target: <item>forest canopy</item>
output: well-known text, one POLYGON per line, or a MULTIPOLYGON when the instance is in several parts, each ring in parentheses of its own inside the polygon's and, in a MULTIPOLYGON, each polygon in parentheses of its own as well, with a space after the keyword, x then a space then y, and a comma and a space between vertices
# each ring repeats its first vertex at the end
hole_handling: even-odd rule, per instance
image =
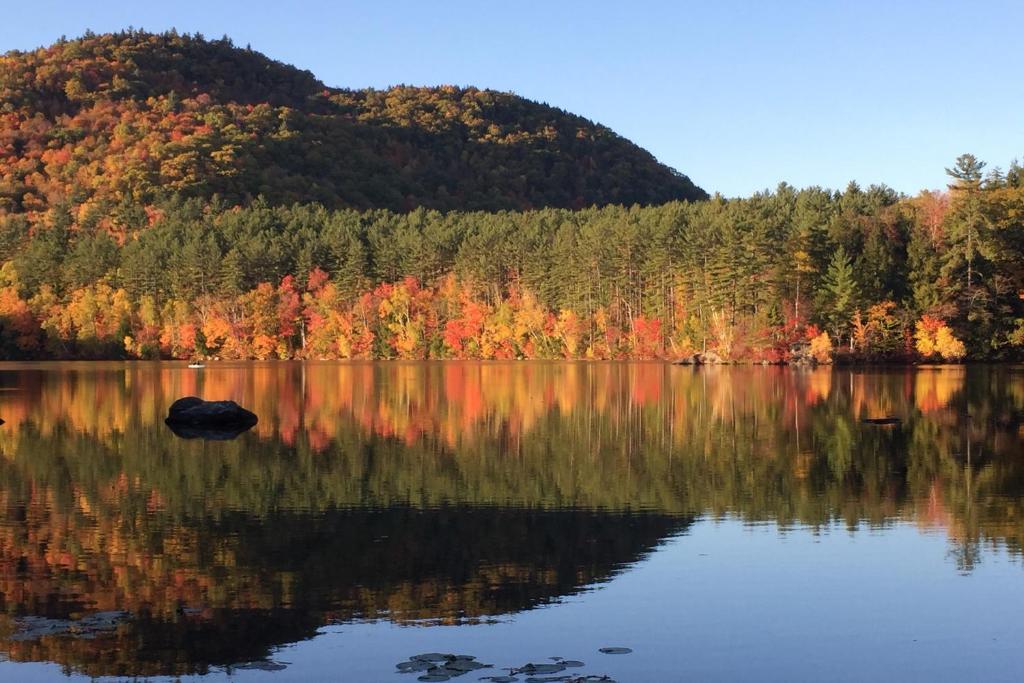
POLYGON ((259 198, 245 208, 199 199, 176 199, 141 210, 119 231, 77 225, 67 206, 54 206, 32 230, 18 214, 0 220, 0 344, 8 356, 78 357, 363 358, 673 358, 710 350, 727 360, 784 361, 795 344, 809 340, 817 355, 904 359, 1013 358, 1024 341, 1024 183, 1015 165, 1007 175, 907 199, 884 187, 798 190, 785 185, 747 199, 626 207, 500 212, 377 211, 331 210, 316 204, 273 206, 259 198))

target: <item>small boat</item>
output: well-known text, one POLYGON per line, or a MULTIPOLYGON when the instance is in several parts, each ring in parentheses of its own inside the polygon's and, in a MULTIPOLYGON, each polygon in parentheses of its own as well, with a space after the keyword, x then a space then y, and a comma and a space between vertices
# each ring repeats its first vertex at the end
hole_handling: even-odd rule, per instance
POLYGON ((205 368, 205 364, 199 361, 195 361, 189 363, 187 367, 191 369, 200 369, 205 368))

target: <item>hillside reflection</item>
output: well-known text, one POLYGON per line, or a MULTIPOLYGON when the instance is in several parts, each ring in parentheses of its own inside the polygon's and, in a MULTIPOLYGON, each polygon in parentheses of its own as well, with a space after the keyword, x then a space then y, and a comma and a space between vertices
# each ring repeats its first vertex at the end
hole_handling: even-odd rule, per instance
POLYGON ((536 607, 608 579, 701 517, 733 516, 783 525, 887 525, 902 521, 945 531, 959 570, 968 571, 994 545, 1019 555, 1024 537, 1024 467, 1021 463, 1024 375, 1011 367, 927 368, 878 372, 757 368, 688 369, 657 364, 514 363, 258 364, 212 366, 198 373, 176 364, 0 365, 0 542, 0 648, 13 660, 48 660, 95 675, 181 674, 264 657, 272 646, 312 636, 324 624, 356 619, 386 619, 408 624, 484 621, 536 607), (182 441, 161 422, 171 401, 189 393, 211 399, 234 399, 261 416, 256 429, 230 442, 182 441), (70 619, 98 610, 126 610, 130 616, 114 630, 78 638, 62 633, 26 638, 18 629, 25 614, 70 619), (861 419, 898 415, 901 425, 877 428, 861 419))

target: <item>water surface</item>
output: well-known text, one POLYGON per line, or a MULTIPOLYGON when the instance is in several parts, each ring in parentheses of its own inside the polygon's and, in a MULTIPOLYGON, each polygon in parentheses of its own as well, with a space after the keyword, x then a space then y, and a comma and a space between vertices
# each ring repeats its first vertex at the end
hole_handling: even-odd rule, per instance
MULTIPOLYGON (((1024 370, 1010 366, 871 370, 673 367, 658 363, 287 363, 212 365, 198 372, 173 363, 0 364, 0 605, 0 679, 47 680, 55 677, 140 676, 289 680, 415 681, 417 674, 397 674, 394 664, 422 651, 465 653, 502 668, 566 657, 586 664, 565 673, 607 674, 620 681, 709 680, 1019 679, 1024 672, 1021 541, 1024 536, 1024 370), (231 441, 180 440, 162 422, 171 401, 184 395, 236 400, 261 416, 257 428, 231 441), (601 655, 603 646, 629 646, 632 655, 601 655), (891 415, 901 423, 877 427, 862 420, 891 415)), ((468 681, 503 672, 484 670, 452 680, 468 681)))

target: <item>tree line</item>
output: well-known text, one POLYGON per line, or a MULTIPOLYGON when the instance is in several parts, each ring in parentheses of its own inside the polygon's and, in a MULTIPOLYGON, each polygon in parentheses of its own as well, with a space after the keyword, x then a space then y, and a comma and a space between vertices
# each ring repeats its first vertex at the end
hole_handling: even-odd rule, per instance
POLYGON ((1024 339, 1024 179, 1019 164, 989 173, 972 155, 962 155, 950 170, 950 189, 905 197, 884 186, 797 190, 787 185, 747 198, 641 206, 504 212, 374 211, 331 210, 317 204, 277 206, 259 198, 243 208, 217 199, 178 198, 121 212, 118 231, 77 221, 68 205, 53 206, 32 225, 22 213, 0 216, 0 348, 7 357, 84 358, 672 358, 712 350, 727 361, 786 361, 795 343, 810 339, 819 358, 900 359, 1016 358, 1024 339))

